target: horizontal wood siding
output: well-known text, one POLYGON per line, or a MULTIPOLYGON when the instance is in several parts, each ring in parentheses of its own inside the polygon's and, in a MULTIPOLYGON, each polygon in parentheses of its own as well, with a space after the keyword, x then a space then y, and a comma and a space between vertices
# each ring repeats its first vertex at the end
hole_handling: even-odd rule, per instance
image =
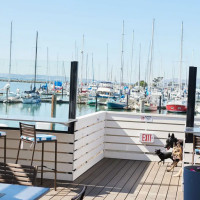
POLYGON ((106 112, 99 112, 97 113, 89 114, 89 115, 82 117, 78 118, 78 120, 76 124, 76 129, 74 137, 75 138, 74 147, 74 153, 73 172, 73 178, 74 180, 91 167, 102 159, 103 159, 104 155, 104 146, 105 124, 105 118, 106 112))
MULTIPOLYGON (((57 148, 57 168, 58 172, 57 179, 60 180, 72 180, 73 157, 74 143, 74 135, 65 134, 61 133, 50 133, 51 135, 55 135, 57 138, 58 143, 57 148)), ((0 131, 5 131, 7 134, 7 162, 11 163, 15 163, 19 144, 20 132, 17 130, 2 130, 0 131)), ((54 169, 54 148, 54 143, 46 143, 44 146, 44 165, 48 167, 49 168, 54 169)), ((20 150, 19 160, 18 163, 20 164, 29 165, 32 153, 32 151, 33 145, 32 144, 23 142, 23 149, 20 150)), ((34 156, 34 161, 33 165, 41 166, 41 148, 42 144, 36 144, 36 148, 34 156)), ((54 177, 54 172, 53 172, 48 169, 44 168, 45 173, 44 174, 44 178, 51 179, 55 178, 54 177)), ((3 161, 3 139, 0 139, 0 160, 3 161)), ((38 169, 38 175, 36 176, 40 177, 40 166, 38 169)))
MULTIPOLYGON (((176 138, 184 140, 185 136, 184 132, 185 128, 185 123, 186 119, 185 116, 163 115, 151 114, 129 113, 125 113, 107 112, 106 116, 105 131, 105 138, 104 142, 105 148, 105 157, 111 158, 130 159, 135 160, 158 161, 160 160, 156 154, 155 156, 155 150, 158 149, 165 151, 164 146, 169 133, 174 133, 176 138), (148 144, 141 143, 139 139, 140 133, 146 131, 154 134, 154 143, 148 144), (141 116, 152 116, 152 122, 145 122, 141 120, 141 116)), ((167 160, 170 161, 170 159, 167 160)))

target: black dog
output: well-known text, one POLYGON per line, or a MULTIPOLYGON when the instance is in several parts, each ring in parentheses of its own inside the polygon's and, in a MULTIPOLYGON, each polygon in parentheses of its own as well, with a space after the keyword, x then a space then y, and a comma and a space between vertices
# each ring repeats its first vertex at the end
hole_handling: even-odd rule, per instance
POLYGON ((158 163, 163 162, 163 165, 166 158, 167 160, 169 158, 173 160, 172 157, 172 152, 161 152, 161 150, 159 149, 157 150, 155 150, 155 154, 158 155, 158 156, 161 160, 157 163, 160 164, 158 163))
POLYGON ((170 150, 169 149, 174 147, 174 145, 177 145, 178 141, 182 147, 183 145, 183 141, 181 140, 177 140, 179 139, 175 138, 174 133, 172 133, 171 137, 169 132, 168 137, 168 139, 166 141, 166 145, 163 147, 168 149, 166 150, 170 150))

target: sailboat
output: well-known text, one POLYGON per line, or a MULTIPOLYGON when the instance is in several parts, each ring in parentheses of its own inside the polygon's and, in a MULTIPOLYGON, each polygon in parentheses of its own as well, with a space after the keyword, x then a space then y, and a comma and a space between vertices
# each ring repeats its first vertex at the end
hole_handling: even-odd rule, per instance
POLYGON ((181 97, 182 85, 181 75, 182 65, 182 55, 183 39, 183 23, 182 21, 181 32, 181 44, 180 61, 180 69, 179 86, 179 90, 180 98, 178 99, 177 99, 170 101, 166 104, 166 108, 168 112, 174 112, 179 113, 188 111, 187 110, 187 103, 186 99, 181 98, 181 97))
POLYGON ((10 51, 9 66, 9 75, 8 82, 1 90, 7 91, 6 92, 1 99, 3 102, 4 103, 10 103, 19 102, 20 96, 19 89, 17 89, 17 94, 16 94, 12 92, 10 92, 10 82, 11 68, 12 48, 12 21, 11 23, 10 38, 10 51))
POLYGON ((36 92, 36 78, 37 62, 37 50, 38 36, 38 32, 36 32, 36 45, 35 60, 35 68, 34 81, 34 85, 33 90, 23 92, 25 93, 24 97, 22 97, 22 100, 23 104, 31 104, 40 103, 41 101, 40 96, 38 92, 36 92))
MULTIPOLYGON (((121 99, 116 99, 118 100, 112 99, 110 99, 107 103, 107 107, 110 109, 124 109, 122 108, 127 107, 127 103, 123 102, 123 100, 121 99)), ((123 82, 123 76, 124 60, 124 54, 123 56, 124 52, 124 22, 123 20, 122 36, 122 44, 121 59, 121 75, 120 79, 121 77, 120 84, 121 88, 122 88, 124 83, 123 82)))

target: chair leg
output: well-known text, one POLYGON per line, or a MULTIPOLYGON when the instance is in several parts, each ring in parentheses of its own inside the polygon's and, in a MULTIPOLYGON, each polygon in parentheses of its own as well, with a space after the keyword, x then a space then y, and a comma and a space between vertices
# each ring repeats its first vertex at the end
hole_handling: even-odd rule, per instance
POLYGON ((194 152, 193 150, 192 157, 192 165, 194 165, 194 152))
POLYGON ((44 155, 44 142, 42 142, 42 154, 41 167, 41 186, 43 183, 43 169, 44 155))
POLYGON ((19 155, 21 144, 21 140, 20 138, 19 145, 17 154, 16 163, 17 165, 18 162, 19 155))
POLYGON ((4 162, 6 165, 6 136, 4 136, 4 162))
POLYGON ((35 149, 35 147, 36 143, 34 141, 33 153, 32 154, 31 165, 32 167, 34 155, 35 149))
POLYGON ((57 140, 55 140, 55 173, 54 186, 55 192, 56 190, 57 187, 56 187, 57 173, 57 140))

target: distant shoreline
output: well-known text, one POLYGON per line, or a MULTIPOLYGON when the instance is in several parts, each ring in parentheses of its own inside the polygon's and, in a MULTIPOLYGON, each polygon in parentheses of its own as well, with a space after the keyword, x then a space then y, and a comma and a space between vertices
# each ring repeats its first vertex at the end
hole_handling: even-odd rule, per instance
MULTIPOLYGON (((34 83, 34 81, 32 80, 21 80, 11 79, 10 82, 19 82, 30 83, 34 83)), ((48 81, 36 80, 36 83, 51 83, 54 81, 48 81)), ((0 82, 8 82, 8 79, 0 79, 0 82)))

